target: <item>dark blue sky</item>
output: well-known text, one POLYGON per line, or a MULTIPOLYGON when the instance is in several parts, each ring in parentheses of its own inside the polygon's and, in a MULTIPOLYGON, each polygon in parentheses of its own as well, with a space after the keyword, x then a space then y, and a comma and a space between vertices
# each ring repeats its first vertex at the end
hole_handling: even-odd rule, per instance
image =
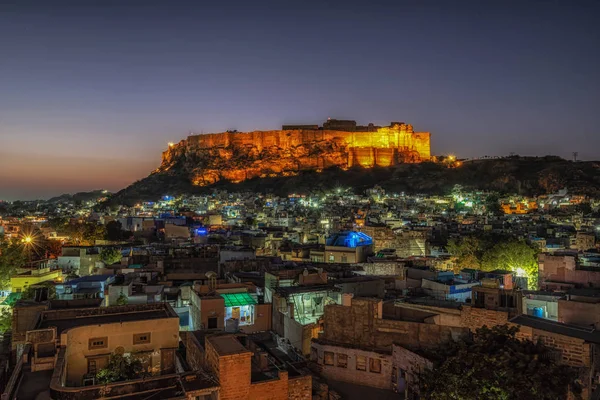
POLYGON ((450 1, 269 1, 89 1, 0 1, 0 199, 44 197, 62 192, 103 188, 118 190, 156 168, 167 142, 181 140, 189 131, 208 132, 228 130, 277 129, 282 123, 320 123, 329 117, 384 124, 400 120, 413 124, 416 130, 431 132, 433 154, 455 153, 464 157, 515 153, 536 155, 555 154, 568 157, 576 150, 582 159, 600 159, 600 1, 450 1))

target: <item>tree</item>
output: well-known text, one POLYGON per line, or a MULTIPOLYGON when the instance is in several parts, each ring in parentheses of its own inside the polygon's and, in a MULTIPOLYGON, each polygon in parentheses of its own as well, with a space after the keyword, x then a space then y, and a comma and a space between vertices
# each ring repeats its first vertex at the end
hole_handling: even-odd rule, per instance
POLYGON ((504 213, 501 206, 500 205, 499 197, 497 195, 493 194, 487 197, 485 201, 485 207, 487 212, 495 216, 500 216, 504 213))
POLYGON ((100 258, 105 264, 106 265, 111 265, 116 263, 120 261, 122 257, 122 255, 119 249, 113 248, 103 248, 100 253, 100 258))
POLYGON ((522 241, 511 240, 499 242, 489 250, 485 252, 482 258, 482 269, 485 271, 491 271, 497 269, 501 269, 510 271, 520 276, 526 276, 528 279, 528 289, 537 289, 538 273, 537 251, 522 241))
POLYGON ((122 306, 128 304, 128 298, 122 291, 116 301, 116 305, 122 306))
POLYGON ((123 239, 123 236, 122 225, 119 221, 115 220, 111 221, 106 224, 106 239, 112 241, 119 241, 123 239))
POLYGON ((577 381, 578 374, 576 369, 563 365, 559 365, 551 356, 551 351, 542 344, 515 338, 519 328, 504 325, 491 328, 479 328, 471 341, 452 342, 438 349, 428 357, 433 363, 433 367, 421 372, 418 378, 421 398, 433 400, 450 400, 454 399, 469 400, 550 400, 567 398, 569 388, 576 397, 581 394, 581 388, 577 381))
POLYGON ((456 263, 460 269, 466 268, 477 269, 481 268, 480 262, 481 250, 483 245, 480 239, 474 236, 466 236, 459 240, 453 239, 449 240, 447 247, 448 252, 453 256, 456 257, 456 263))
POLYGON ((72 224, 67 227, 67 232, 73 241, 79 244, 84 245, 91 245, 95 244, 95 241, 104 239, 106 235, 106 228, 102 225, 96 223, 90 222, 72 224))
POLYGON ((17 269, 22 267, 27 261, 27 255, 22 245, 18 242, 14 240, 10 240, 1 235, 0 236, 0 288, 3 289, 9 285, 10 277, 16 273, 17 269))
POLYGON ((96 379, 98 383, 103 384, 121 381, 141 378, 145 375, 143 372, 143 366, 141 360, 135 356, 126 356, 118 354, 113 354, 110 358, 109 363, 96 374, 96 379))
POLYGON ((63 245, 61 241, 57 240, 47 239, 42 243, 42 247, 45 254, 45 258, 57 258, 62 255, 62 249, 63 245))
POLYGON ((6 331, 11 330, 12 326, 12 313, 10 309, 6 308, 4 308, 0 313, 0 334, 4 334, 6 331))

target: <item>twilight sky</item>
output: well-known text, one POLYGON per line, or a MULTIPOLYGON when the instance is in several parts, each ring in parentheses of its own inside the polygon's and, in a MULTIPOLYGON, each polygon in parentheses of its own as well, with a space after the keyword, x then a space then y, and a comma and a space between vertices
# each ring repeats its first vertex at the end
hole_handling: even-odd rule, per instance
POLYGON ((531 155, 557 154, 568 158, 576 150, 582 159, 600 159, 600 1, 542 0, 281 1, 77 0, 0 0, 0 200, 28 199, 99 188, 119 190, 155 169, 168 142, 182 139, 190 132, 218 132, 226 130, 278 129, 282 123, 322 123, 326 118, 353 119, 362 124, 407 121, 420 131, 431 131, 433 154, 455 153, 463 157, 516 153, 531 155))

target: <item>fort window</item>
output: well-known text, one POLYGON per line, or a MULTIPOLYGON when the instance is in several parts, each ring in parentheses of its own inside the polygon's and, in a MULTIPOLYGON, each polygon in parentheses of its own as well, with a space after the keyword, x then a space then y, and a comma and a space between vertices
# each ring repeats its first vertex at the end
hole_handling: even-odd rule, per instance
POLYGON ((366 371, 367 358, 364 356, 360 356, 359 354, 356 358, 356 370, 362 371, 366 371))
POLYGON ((347 368, 348 358, 347 354, 338 353, 337 364, 338 367, 343 368, 347 368))
POLYGON ((381 359, 371 358, 369 360, 369 371, 373 373, 381 373, 381 359))
POLYGON ((133 339, 133 343, 134 345, 141 344, 145 344, 150 343, 151 339, 151 335, 148 331, 148 333, 134 334, 133 339))
POLYGON ((103 337, 101 338, 93 338, 89 339, 89 350, 102 349, 107 348, 108 346, 108 339, 107 337, 103 337))
POLYGON ((334 354, 333 352, 325 351, 324 354, 324 364, 333 366, 334 364, 334 354))

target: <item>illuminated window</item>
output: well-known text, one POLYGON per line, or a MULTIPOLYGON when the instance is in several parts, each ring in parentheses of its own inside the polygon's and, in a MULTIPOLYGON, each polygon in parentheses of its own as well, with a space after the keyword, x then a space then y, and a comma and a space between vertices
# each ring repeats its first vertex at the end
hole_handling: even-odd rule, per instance
POLYGON ((133 345, 142 344, 150 343, 151 339, 151 335, 148 331, 148 333, 134 334, 133 339, 133 345))
POLYGON ((324 364, 333 366, 334 364, 334 353, 332 352, 325 351, 324 354, 324 364))
POLYGON ((341 368, 347 368, 348 358, 347 354, 343 354, 339 353, 337 355, 337 366, 341 368))
POLYGON ((101 349, 109 347, 108 346, 108 339, 107 337, 103 337, 101 338, 93 338, 89 339, 89 350, 101 349))
POLYGON ((364 356, 357 356, 356 359, 356 370, 365 371, 366 371, 367 358, 364 356))
POLYGON ((329 261, 335 261, 335 256, 332 254, 330 254, 329 257, 329 261))
POLYGON ((373 373, 381 373, 381 359, 371 358, 369 360, 369 371, 373 373))

